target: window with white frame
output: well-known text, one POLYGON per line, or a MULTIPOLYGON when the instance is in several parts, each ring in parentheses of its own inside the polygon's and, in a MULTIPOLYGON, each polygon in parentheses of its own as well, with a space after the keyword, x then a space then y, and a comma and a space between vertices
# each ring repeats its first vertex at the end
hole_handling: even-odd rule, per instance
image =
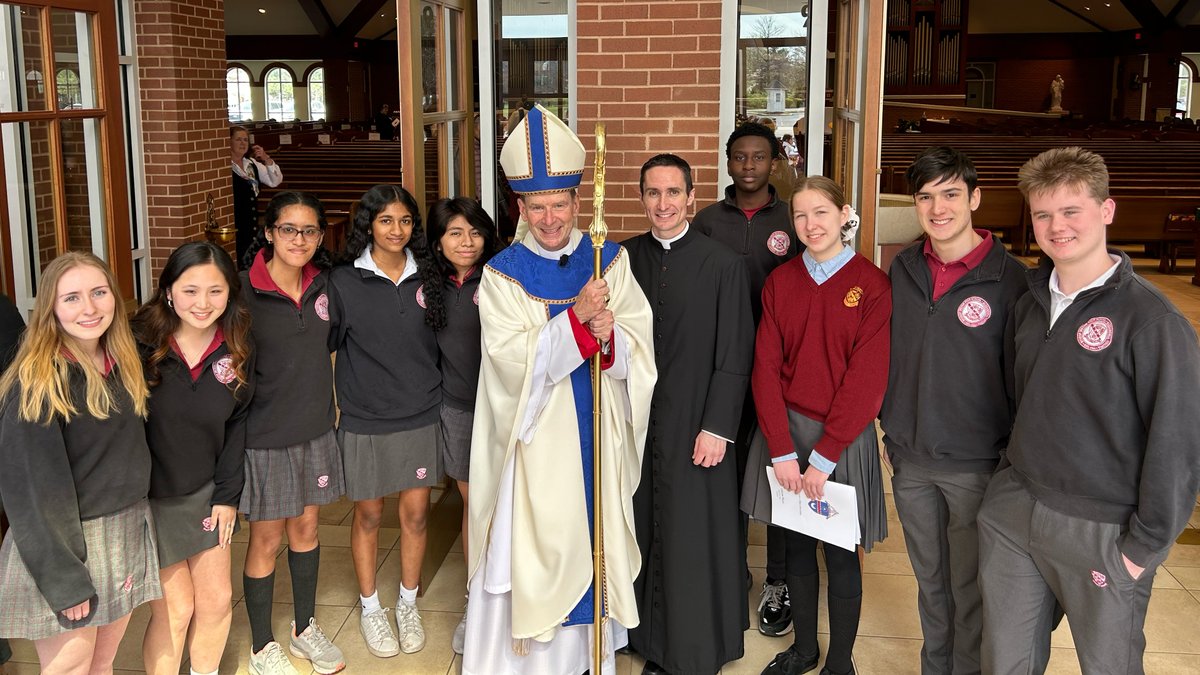
POLYGON ((267 117, 279 121, 289 121, 295 119, 294 83, 292 75, 288 70, 280 67, 274 67, 266 72, 265 83, 267 117))
POLYGON ((1193 73, 1188 63, 1180 60, 1177 89, 1177 98, 1175 106, 1177 117, 1186 117, 1190 108, 1193 73))
POLYGON ((249 73, 246 69, 236 66, 227 69, 227 95, 228 119, 233 122, 251 119, 253 116, 251 98, 251 82, 249 73))
POLYGON ((323 67, 316 67, 311 70, 308 77, 309 117, 314 120, 325 118, 326 113, 325 104, 325 86, 324 71, 323 67))

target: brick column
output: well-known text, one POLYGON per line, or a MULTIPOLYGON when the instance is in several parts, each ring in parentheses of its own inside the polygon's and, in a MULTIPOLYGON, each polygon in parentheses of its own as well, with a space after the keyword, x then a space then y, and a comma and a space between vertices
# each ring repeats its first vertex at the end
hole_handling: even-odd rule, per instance
POLYGON ((225 69, 224 0, 148 1, 134 3, 148 210, 152 273, 156 276, 173 248, 184 242, 203 238, 206 224, 206 195, 214 196, 216 217, 222 225, 233 223, 226 100, 225 69))
MULTIPOLYGON (((698 207, 715 199, 718 171, 723 171, 722 139, 718 139, 721 30, 721 0, 703 0, 684 3, 619 0, 579 0, 577 7, 578 63, 578 132, 586 147, 594 148, 594 122, 606 121, 607 159, 606 188, 606 221, 616 240, 646 231, 648 227, 639 198, 638 182, 640 166, 654 154, 669 152, 682 156, 693 168, 698 207)), ((591 200, 591 173, 587 173, 581 196, 591 200)), ((583 207, 590 214, 590 200, 583 207)))

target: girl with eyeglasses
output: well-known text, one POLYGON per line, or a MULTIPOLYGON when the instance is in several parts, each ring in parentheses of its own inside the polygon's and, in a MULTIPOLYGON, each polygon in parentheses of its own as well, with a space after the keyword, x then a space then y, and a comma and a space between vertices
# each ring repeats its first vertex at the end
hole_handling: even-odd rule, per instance
POLYGON ((443 280, 430 256, 415 199, 402 187, 379 184, 361 196, 345 247, 331 275, 331 304, 335 308, 330 347, 337 351, 335 376, 340 416, 338 440, 343 452, 348 496, 355 502, 350 544, 361 597, 360 630, 369 652, 383 658, 421 650, 426 638, 416 601, 425 547, 431 487, 439 483, 443 472, 438 443, 442 380, 438 367, 438 348, 434 331, 444 327, 443 280), (395 612, 397 633, 378 597, 376 578, 379 531, 386 496, 399 492, 401 580, 395 612))
POLYGON ((346 667, 342 653, 328 638, 313 617, 319 564, 318 507, 336 501, 344 492, 342 457, 333 431, 334 413, 332 368, 328 345, 331 322, 329 279, 330 255, 320 244, 327 226, 322 203, 311 194, 291 191, 277 194, 267 206, 263 222, 247 252, 241 277, 242 297, 252 316, 252 333, 256 348, 254 378, 256 390, 247 416, 244 487, 239 507, 251 523, 243 583, 253 642, 249 668, 255 674, 296 673, 273 634, 271 614, 276 556, 286 531, 295 616, 289 642, 289 652, 309 661, 316 673, 335 673, 346 667))
POLYGON ((0 550, 0 636, 33 640, 43 673, 109 672, 134 607, 161 596, 151 512, 146 497, 150 485, 151 461, 144 430, 148 392, 137 350, 112 273, 102 261, 89 253, 67 252, 45 266, 32 315, 15 358, 0 380, 0 498, 12 526, 0 550))
POLYGON ((166 675, 178 673, 190 625, 189 664, 192 675, 216 675, 231 625, 231 565, 229 545, 238 524, 237 510, 244 483, 245 420, 252 394, 253 357, 249 316, 240 294, 240 282, 231 257, 222 249, 208 242, 189 242, 176 249, 166 261, 154 296, 140 307, 133 321, 151 394, 146 432, 152 455, 150 505, 155 518, 163 599, 151 602, 152 615, 142 643, 146 672, 166 675))

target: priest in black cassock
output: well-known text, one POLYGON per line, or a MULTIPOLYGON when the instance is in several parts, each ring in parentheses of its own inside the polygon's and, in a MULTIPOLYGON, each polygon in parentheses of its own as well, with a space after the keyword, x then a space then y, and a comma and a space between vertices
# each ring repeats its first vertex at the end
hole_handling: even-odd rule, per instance
POLYGON ((625 242, 633 273, 653 309, 655 358, 659 374, 652 401, 641 482, 634 496, 635 528, 643 562, 635 587, 641 624, 630 632, 630 646, 646 659, 644 674, 716 673, 726 663, 743 656, 743 633, 748 626, 745 552, 739 539, 738 485, 732 448, 752 367, 754 334, 747 273, 738 255, 689 226, 687 215, 695 199, 690 166, 677 155, 657 155, 643 165, 639 189, 651 230, 625 242))

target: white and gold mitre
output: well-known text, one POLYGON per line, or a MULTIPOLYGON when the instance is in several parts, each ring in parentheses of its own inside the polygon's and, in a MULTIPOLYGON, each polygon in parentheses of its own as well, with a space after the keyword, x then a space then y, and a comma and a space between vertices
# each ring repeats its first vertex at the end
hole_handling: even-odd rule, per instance
POLYGON ((557 192, 576 188, 581 182, 586 159, 586 150, 577 136, 564 122, 539 104, 535 104, 509 135, 500 152, 500 163, 513 192, 524 195, 557 192))

